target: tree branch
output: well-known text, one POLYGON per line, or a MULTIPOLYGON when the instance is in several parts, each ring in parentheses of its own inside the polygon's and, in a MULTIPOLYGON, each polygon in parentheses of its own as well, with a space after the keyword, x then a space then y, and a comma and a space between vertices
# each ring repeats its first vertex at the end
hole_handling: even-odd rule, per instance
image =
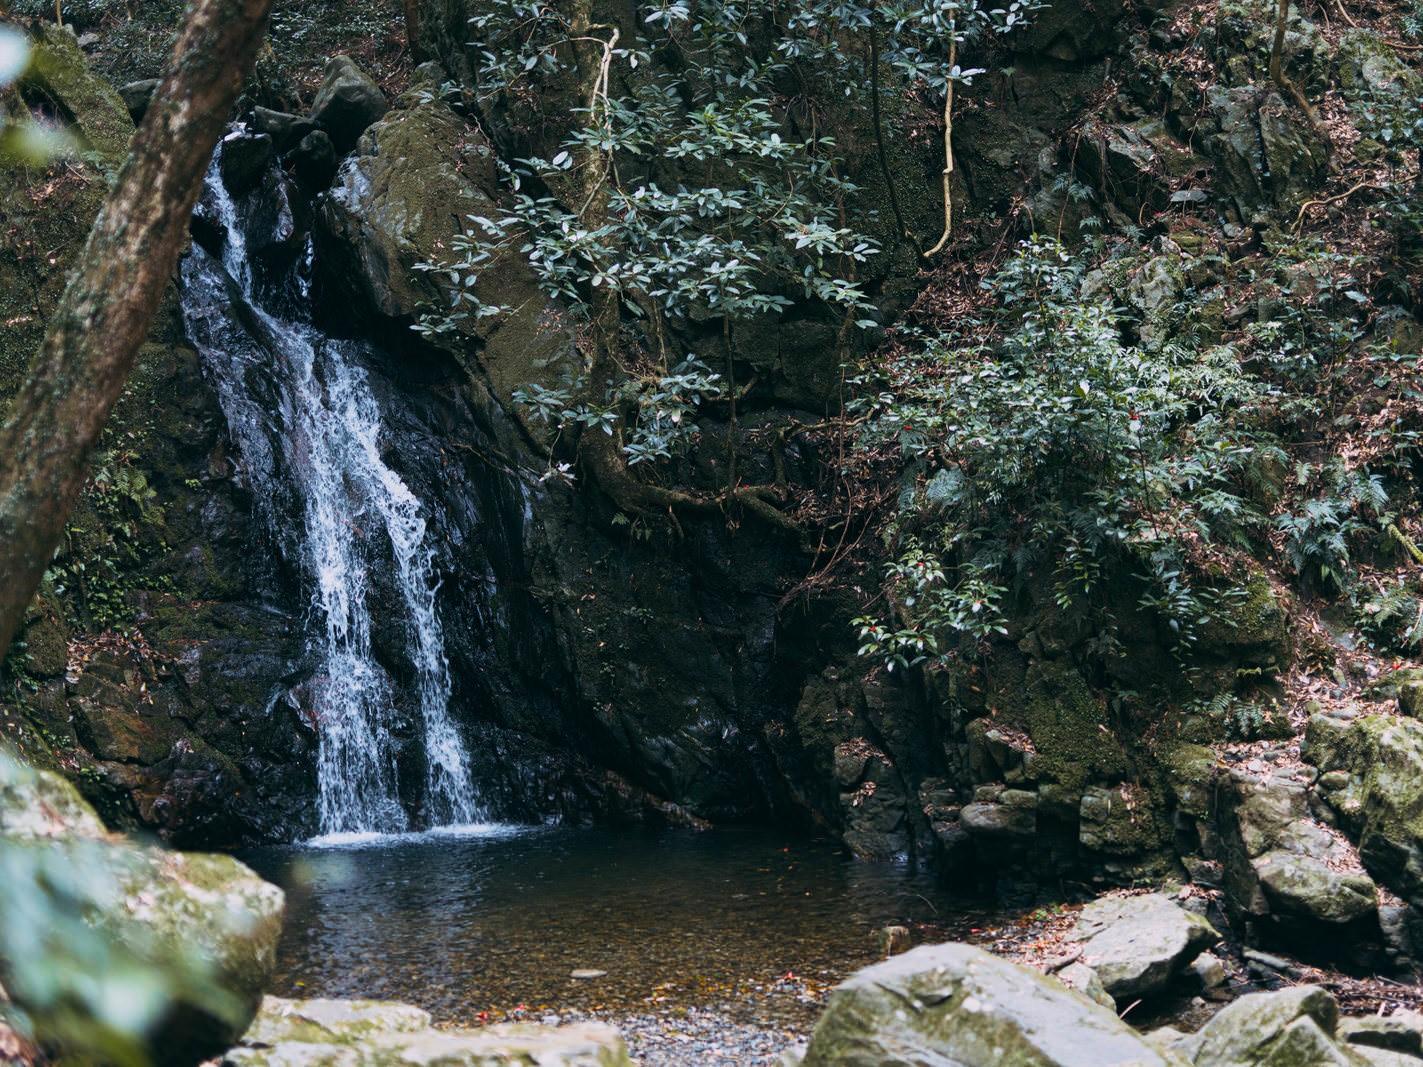
POLYGON ((951 237, 953 219, 952 196, 952 178, 954 169, 952 112, 954 96, 953 70, 956 63, 958 41, 951 30, 944 112, 944 143, 945 165, 942 172, 943 189, 944 231, 938 242, 922 255, 927 258, 938 254, 948 243, 951 237))

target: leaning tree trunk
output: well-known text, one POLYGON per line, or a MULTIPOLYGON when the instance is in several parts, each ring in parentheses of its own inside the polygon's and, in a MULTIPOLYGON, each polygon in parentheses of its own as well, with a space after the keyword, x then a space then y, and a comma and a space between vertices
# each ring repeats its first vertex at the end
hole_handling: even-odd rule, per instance
POLYGON ((24 384, 11 402, 9 418, 0 429, 0 657, 7 649, 55 551, 86 476, 87 461, 126 382, 187 239, 188 224, 211 154, 260 45, 271 0, 195 0, 180 34, 167 73, 133 141, 131 153, 97 219, 24 384))

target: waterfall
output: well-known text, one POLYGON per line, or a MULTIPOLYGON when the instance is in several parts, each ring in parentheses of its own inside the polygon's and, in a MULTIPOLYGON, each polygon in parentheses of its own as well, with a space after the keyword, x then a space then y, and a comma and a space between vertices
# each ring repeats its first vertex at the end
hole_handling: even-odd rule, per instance
POLYGON ((317 763, 321 833, 400 833, 412 828, 398 791, 397 741, 390 728, 397 687, 373 653, 372 602, 379 576, 396 592, 405 629, 405 654, 413 674, 425 763, 423 823, 427 826, 475 823, 482 815, 463 742, 449 712, 451 679, 436 602, 438 587, 427 509, 381 455, 382 415, 354 343, 328 337, 311 323, 308 277, 311 248, 275 285, 257 283, 243 224, 249 204, 234 202, 220 175, 221 145, 208 175, 203 204, 224 238, 220 262, 196 244, 182 265, 184 318, 189 336, 199 351, 240 456, 240 468, 273 542, 293 558, 309 587, 310 642, 319 666, 305 709, 319 737, 317 763), (282 529, 299 515, 300 531, 282 529))

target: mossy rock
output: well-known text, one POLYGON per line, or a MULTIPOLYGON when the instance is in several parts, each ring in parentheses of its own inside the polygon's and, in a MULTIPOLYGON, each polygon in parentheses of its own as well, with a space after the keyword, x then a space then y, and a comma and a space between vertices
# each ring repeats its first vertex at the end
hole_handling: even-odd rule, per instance
POLYGON ((1031 664, 1026 675, 1026 701, 1019 715, 1037 750, 1035 766, 1039 776, 1071 788, 1080 788, 1092 779, 1114 780, 1121 777, 1127 769, 1126 755, 1111 729, 1103 701, 1092 693, 1079 673, 1069 665, 1050 662, 1031 664))
POLYGON ((1352 779, 1346 787, 1326 794, 1356 833, 1361 859, 1369 873, 1415 903, 1423 899, 1423 721, 1386 715, 1364 715, 1348 721, 1319 714, 1308 720, 1304 753, 1325 775, 1342 770, 1352 779), (1342 810, 1336 799, 1350 802, 1342 810))
POLYGON ((86 872, 100 902, 90 919, 167 983, 167 1004, 145 1036, 153 1061, 164 1064, 192 1063, 222 1051, 245 1030, 272 975, 284 908, 284 894, 229 855, 179 853, 140 845, 107 832, 98 817, 70 783, 58 775, 10 763, 0 783, 0 834, 15 846, 59 849, 67 861, 86 872), (186 975, 181 985, 170 980, 186 975))
POLYGON ((1178 1061, 1153 1049, 1111 1010, 1037 972, 996 957, 977 947, 953 943, 921 947, 861 970, 834 990, 810 1040, 803 1067, 916 1067, 927 1064, 953 1064, 959 1067, 1085 1067, 1089 1064, 1141 1067, 1165 1067, 1178 1061))
POLYGON ((1193 817, 1203 819, 1211 815, 1216 774, 1220 763, 1214 750, 1204 745, 1179 742, 1168 745, 1158 756, 1167 786, 1178 808, 1193 817))
POLYGON ((1291 647, 1288 613, 1265 575, 1257 571, 1243 582, 1232 586, 1240 595, 1226 595, 1199 632, 1197 646, 1202 655, 1216 655, 1247 666, 1276 667, 1288 661, 1291 647))
POLYGON ((71 132, 87 152, 91 152, 106 172, 115 173, 127 157, 134 126, 123 100, 111 85, 92 71, 72 32, 48 22, 39 26, 36 54, 21 83, 21 92, 27 96, 41 94, 57 107, 71 132))
POLYGON ((250 1030, 223 1060, 225 1067, 286 1067, 298 1063, 312 1067, 454 1067, 631 1067, 623 1040, 612 1027, 597 1022, 555 1027, 508 1023, 467 1031, 432 1029, 428 1013, 407 1004, 362 1000, 289 1000, 268 996, 250 1030))

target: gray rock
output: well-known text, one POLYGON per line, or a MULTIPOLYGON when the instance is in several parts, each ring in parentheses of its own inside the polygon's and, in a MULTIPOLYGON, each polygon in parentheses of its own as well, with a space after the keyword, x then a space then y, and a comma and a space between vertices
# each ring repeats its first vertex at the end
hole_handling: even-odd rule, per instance
POLYGON ((1227 902, 1233 914, 1288 930, 1300 937, 1370 920, 1378 910, 1378 890, 1372 879, 1360 869, 1354 849, 1335 832, 1317 823, 1311 815, 1308 789, 1304 783, 1273 777, 1261 782, 1245 771, 1235 771, 1226 779, 1219 825, 1225 846, 1227 902))
POLYGON ((931 1065, 962 1067, 1160 1067, 1178 1062, 1151 1047, 1114 1014, 1047 977, 965 944, 926 946, 859 971, 832 993, 825 1012, 816 1027, 803 1062, 806 1067, 924 1067, 931 1065))
POLYGON ((1087 997, 1094 1002, 1115 1011, 1115 1003, 1102 984, 1101 979, 1093 968, 1080 962, 1075 962, 1064 968, 1056 975, 1059 981, 1087 997))
POLYGON ((1299 975, 1299 967, 1287 958, 1251 948, 1247 948, 1242 951, 1248 966, 1253 972, 1266 977, 1274 977, 1278 976, 1293 977, 1299 975))
POLYGON ((278 152, 284 154, 296 146, 308 135, 318 129, 312 120, 295 115, 258 106, 254 108, 252 124, 256 131, 271 137, 278 152))
POLYGON ((159 78, 140 80, 128 83, 119 88, 118 92, 135 123, 141 122, 155 93, 161 83, 159 78))
POLYGON ((973 836, 993 838, 1030 838, 1036 833, 1036 810, 1029 807, 996 803, 971 803, 962 809, 960 818, 963 828, 973 836))
POLYGON ((1274 849, 1260 858, 1255 865, 1262 886, 1276 911, 1301 915, 1327 923, 1340 924, 1353 922, 1377 911, 1377 887, 1365 873, 1338 870, 1321 857, 1274 849))
POLYGON ((262 1001, 259 1012, 242 1039, 243 1045, 272 1046, 285 1042, 316 1044, 342 1043, 363 1038, 376 1033, 420 1031, 431 1027, 432 1021, 429 1012, 404 1003, 360 1000, 322 999, 296 1000, 267 996, 262 1001))
POLYGON ((1270 993, 1245 995, 1222 1010, 1197 1033, 1178 1045, 1196 1067, 1360 1067, 1365 1061, 1335 1038, 1339 1017, 1337 1001, 1325 990, 1316 986, 1301 986, 1270 993))
POLYGON ((1357 841, 1361 862, 1370 873, 1408 899, 1423 895, 1423 721, 1389 715, 1368 715, 1347 719, 1322 715, 1311 716, 1306 731, 1306 757, 1320 769, 1322 778, 1340 770, 1349 773, 1349 785, 1326 794, 1328 802, 1357 841))
POLYGON ((1210 990, 1218 988, 1225 984, 1227 977, 1224 965, 1218 956, 1210 952, 1204 952, 1192 962, 1189 969, 1202 990, 1210 990))
POLYGON ((1338 1026, 1338 1036, 1350 1044, 1388 1050, 1412 1055, 1423 1056, 1423 1016, 1414 1011, 1400 1010, 1389 1016, 1367 1016, 1342 1019, 1338 1026))
POLYGON ((384 1002, 325 1000, 298 1001, 267 997, 250 1030, 223 1060, 225 1067, 485 1067, 533 1067, 632 1067, 621 1037, 609 1026, 591 1023, 557 1027, 522 1024, 499 1025, 471 1031, 432 1029, 429 1014, 410 1005, 384 1002))
POLYGON ((361 134, 387 112, 388 104, 378 85, 348 56, 335 56, 328 62, 323 83, 313 103, 311 118, 329 134, 339 153, 343 154, 354 148, 361 134))
POLYGON ((1221 938, 1208 921, 1186 911, 1162 893, 1135 896, 1108 896, 1091 902, 1081 911, 1074 936, 1084 941, 1083 962, 1095 968, 1107 992, 1117 1000, 1159 993, 1203 951, 1221 938))

